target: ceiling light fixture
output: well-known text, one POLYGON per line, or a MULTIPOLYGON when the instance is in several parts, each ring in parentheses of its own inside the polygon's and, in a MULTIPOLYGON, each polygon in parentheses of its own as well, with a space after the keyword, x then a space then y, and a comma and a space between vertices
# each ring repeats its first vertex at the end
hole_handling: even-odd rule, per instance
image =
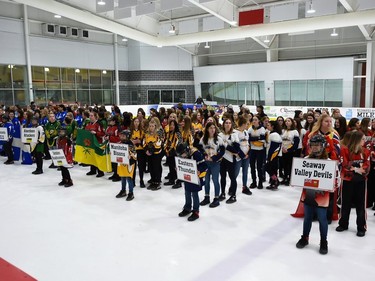
POLYGON ((104 70, 103 69, 102 74, 107 74, 107 72, 108 71, 104 70))
POLYGON ((61 15, 56 14, 55 13, 54 18, 60 19, 61 17, 61 15))
POLYGON ((49 68, 47 67, 45 67, 44 70, 45 72, 49 72, 49 68))
POLYGON ((169 29, 169 34, 175 34, 176 32, 175 27, 172 23, 170 30, 169 29))
POLYGON ((267 35, 263 42, 265 43, 269 43, 270 41, 270 39, 268 37, 267 35))
POLYGON ((311 0, 309 5, 309 9, 307 11, 308 14, 312 14, 316 12, 316 11, 313 7, 313 5, 312 0, 311 0))
POLYGON ((106 4, 106 2, 104 1, 98 1, 97 4, 102 6, 106 4))
POLYGON ((76 73, 80 73, 80 69, 76 68, 78 69, 75 69, 75 71, 76 73))
POLYGON ((333 28, 333 30, 331 34, 330 35, 330 36, 335 37, 339 36, 338 35, 337 31, 336 33, 336 28, 333 28))
POLYGON ((128 39, 124 37, 123 39, 122 37, 122 42, 127 42, 128 40, 128 39))
POLYGON ((209 49, 210 47, 208 42, 206 42, 206 46, 205 44, 204 48, 209 49))

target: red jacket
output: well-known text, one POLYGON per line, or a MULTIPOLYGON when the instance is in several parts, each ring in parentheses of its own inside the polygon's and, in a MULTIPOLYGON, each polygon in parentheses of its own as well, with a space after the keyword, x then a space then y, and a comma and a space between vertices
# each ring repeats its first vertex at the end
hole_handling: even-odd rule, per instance
POLYGON ((370 153, 368 149, 363 148, 363 152, 355 154, 350 152, 348 148, 346 146, 342 146, 341 149, 340 156, 340 160, 342 165, 341 176, 342 180, 351 181, 355 172, 350 170, 353 167, 360 167, 360 166, 365 170, 365 174, 361 174, 366 178, 367 174, 369 173, 370 167, 370 153))
POLYGON ((105 135, 109 137, 109 142, 114 143, 120 143, 119 131, 119 127, 117 126, 108 126, 106 130, 105 135))
POLYGON ((85 130, 91 131, 95 131, 96 133, 95 135, 99 143, 102 143, 103 141, 103 137, 105 134, 103 128, 100 123, 96 121, 95 123, 90 123, 86 125, 85 130))

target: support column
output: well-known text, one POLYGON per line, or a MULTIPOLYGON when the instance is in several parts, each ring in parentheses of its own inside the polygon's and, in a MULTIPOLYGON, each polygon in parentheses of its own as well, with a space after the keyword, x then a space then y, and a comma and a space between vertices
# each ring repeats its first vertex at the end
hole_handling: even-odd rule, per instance
POLYGON ((374 91, 375 83, 374 85, 375 75, 375 45, 373 41, 367 43, 366 66, 366 82, 365 103, 365 107, 370 109, 373 105, 374 97, 374 91))
POLYGON ((118 57, 118 38, 117 34, 114 34, 114 57, 115 75, 115 103, 116 105, 120 105, 120 101, 119 84, 119 76, 118 57))
POLYGON ((30 50, 29 37, 29 33, 28 16, 27 5, 23 5, 24 23, 24 32, 25 44, 26 60, 26 64, 28 81, 27 90, 28 88, 29 103, 34 100, 33 88, 32 79, 31 65, 30 58, 30 50))
POLYGON ((275 35, 272 40, 270 44, 269 49, 266 50, 267 60, 267 62, 277 62, 279 58, 279 53, 278 49, 279 45, 279 36, 277 35, 275 35))

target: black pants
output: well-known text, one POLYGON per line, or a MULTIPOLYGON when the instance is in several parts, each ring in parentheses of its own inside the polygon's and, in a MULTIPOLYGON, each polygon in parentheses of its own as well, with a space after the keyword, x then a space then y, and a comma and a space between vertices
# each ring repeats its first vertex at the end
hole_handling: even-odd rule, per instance
POLYGON ((230 181, 229 195, 236 195, 237 185, 235 173, 235 162, 231 162, 224 158, 223 158, 220 164, 220 178, 221 190, 222 194, 225 194, 226 184, 226 173, 228 172, 229 177, 231 182, 230 181))
POLYGON ((47 160, 51 159, 51 157, 49 151, 49 147, 47 143, 47 139, 44 143, 44 153, 46 157, 44 158, 47 160))
POLYGON ((277 176, 277 172, 279 168, 279 157, 275 157, 270 161, 268 161, 266 166, 267 170, 267 172, 271 178, 273 176, 275 179, 277 176))
POLYGON ((289 181, 290 179, 292 166, 293 158, 293 152, 286 152, 288 153, 283 153, 282 157, 283 161, 284 169, 284 178, 289 181))
POLYGON ((370 171, 368 176, 367 187, 367 202, 366 207, 373 207, 375 202, 375 162, 371 161, 371 166, 370 171))
POLYGON ((170 182, 174 182, 177 178, 176 166, 174 157, 167 156, 167 161, 169 168, 169 180, 170 182))
POLYGON ((3 149, 5 153, 5 155, 9 158, 6 160, 10 161, 14 161, 14 156, 12 148, 12 145, 13 139, 10 140, 4 143, 3 148, 3 149))
POLYGON ((112 176, 116 178, 119 177, 117 171, 118 164, 117 163, 113 163, 112 161, 111 165, 111 169, 112 167, 113 174, 112 176))
POLYGON ((263 180, 263 164, 265 160, 265 156, 264 149, 258 150, 253 149, 251 150, 250 151, 250 164, 252 180, 255 184, 257 176, 258 173, 259 182, 262 182, 263 180))
POLYGON ((136 168, 138 165, 139 172, 140 182, 144 182, 143 181, 144 174, 146 170, 147 159, 145 151, 143 149, 141 150, 137 150, 137 164, 135 167, 135 168, 133 176, 133 180, 135 183, 136 175, 136 168))
POLYGON ((70 173, 68 169, 65 167, 61 166, 60 169, 61 169, 62 179, 66 181, 71 181, 70 173))
POLYGON ((41 171, 43 170, 43 153, 41 152, 35 152, 34 154, 36 165, 36 170, 41 171))
POLYGON ((358 231, 366 231, 366 219, 365 200, 365 196, 366 192, 365 187, 365 181, 359 182, 345 181, 344 179, 342 186, 342 200, 341 213, 341 217, 339 221, 339 225, 347 229, 349 225, 349 219, 352 203, 356 204, 355 205, 357 217, 356 222, 358 231))
POLYGON ((149 158, 149 169, 151 176, 151 182, 156 183, 161 183, 162 166, 161 161, 162 157, 161 153, 157 154, 152 154, 149 158))

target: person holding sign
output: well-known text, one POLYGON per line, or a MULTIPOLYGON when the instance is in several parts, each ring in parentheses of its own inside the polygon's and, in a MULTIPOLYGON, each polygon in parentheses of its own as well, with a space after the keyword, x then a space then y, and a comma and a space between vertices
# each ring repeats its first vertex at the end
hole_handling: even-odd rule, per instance
POLYGON ((349 218, 352 204, 353 202, 356 208, 357 217, 356 221, 357 225, 357 237, 364 237, 367 229, 366 222, 366 182, 370 167, 370 153, 367 149, 363 147, 366 140, 365 136, 363 132, 354 130, 351 135, 347 146, 342 146, 340 154, 342 167, 341 176, 343 181, 341 194, 342 204, 340 215, 339 225, 335 231, 342 232, 348 229, 349 223, 349 218))
MULTIPOLYGON (((50 155, 49 150, 55 148, 56 146, 56 141, 58 137, 58 133, 61 126, 60 122, 56 120, 55 114, 50 112, 49 116, 49 120, 47 124, 45 126, 46 144, 45 148, 46 158, 44 159, 51 159, 50 155)), ((53 163, 48 167, 51 168, 56 168, 58 167, 53 164, 53 163)))
POLYGON ((220 163, 225 152, 224 142, 220 136, 218 136, 218 129, 216 125, 212 122, 208 122, 205 127, 204 134, 200 141, 200 144, 203 148, 205 159, 208 169, 205 180, 205 199, 199 204, 202 206, 209 204, 209 207, 213 208, 220 205, 219 198, 220 188, 219 179, 220 167, 220 163), (210 178, 212 178, 214 185, 215 196, 213 201, 210 205, 210 178))
MULTIPOLYGON (((309 244, 309 235, 312 225, 314 214, 316 214, 319 222, 320 238, 320 245, 319 254, 328 254, 328 248, 327 237, 328 229, 327 210, 329 203, 329 192, 304 188, 302 192, 301 200, 304 204, 304 212, 303 233, 300 240, 297 242, 296 247, 301 249, 309 244)), ((326 149, 327 142, 325 137, 321 135, 314 135, 310 140, 309 144, 310 148, 310 154, 305 158, 324 159, 328 159, 328 155, 326 149)))
POLYGON ((38 123, 39 121, 37 117, 33 117, 31 123, 32 121, 32 126, 37 129, 37 137, 38 141, 35 143, 31 143, 31 147, 32 153, 35 158, 36 166, 36 170, 31 173, 35 175, 42 174, 43 172, 43 163, 44 147, 45 135, 43 127, 38 123))
POLYGON ((3 163, 7 165, 11 164, 14 164, 14 156, 12 148, 13 137, 15 133, 14 126, 10 119, 7 115, 3 115, 2 120, 3 120, 4 128, 8 129, 7 130, 8 140, 7 139, 3 145, 3 149, 8 159, 3 163))
MULTIPOLYGON (((194 221, 199 218, 199 197, 198 192, 202 190, 202 187, 205 183, 205 178, 207 170, 207 165, 205 161, 202 153, 198 150, 199 142, 199 137, 194 142, 194 146, 190 147, 187 143, 181 143, 177 145, 176 150, 177 155, 182 158, 187 158, 195 160, 197 164, 197 171, 199 179, 199 185, 186 181, 184 182, 185 194, 185 204, 183 208, 182 212, 179 213, 179 217, 185 217, 191 213, 192 214, 188 217, 188 221, 194 221)), ((199 134, 199 131, 196 133, 199 134)))
MULTIPOLYGON (((62 149, 66 158, 67 163, 71 165, 73 164, 72 144, 72 140, 67 136, 67 132, 66 128, 60 128, 59 130, 57 142, 57 147, 58 149, 62 149)), ((61 171, 62 179, 62 180, 58 185, 60 186, 69 187, 73 186, 73 183, 68 168, 63 166, 59 166, 61 171)))
POLYGON ((123 130, 119 135, 122 144, 128 144, 129 157, 128 155, 129 160, 129 164, 118 164, 117 171, 118 174, 121 178, 121 188, 120 192, 116 196, 116 198, 121 198, 126 196, 126 186, 128 183, 129 189, 129 193, 125 201, 130 201, 134 199, 134 195, 133 190, 134 188, 133 175, 135 171, 136 161, 137 157, 135 148, 131 140, 130 141, 131 135, 131 130, 123 130))
MULTIPOLYGON (((119 138, 120 128, 119 121, 117 116, 111 116, 109 120, 109 125, 105 131, 105 133, 104 140, 108 141, 111 143, 120 143, 120 136, 119 138)), ((120 177, 117 173, 117 163, 113 162, 111 164, 113 173, 114 174, 107 179, 114 181, 112 182, 115 182, 121 181, 120 177)))

